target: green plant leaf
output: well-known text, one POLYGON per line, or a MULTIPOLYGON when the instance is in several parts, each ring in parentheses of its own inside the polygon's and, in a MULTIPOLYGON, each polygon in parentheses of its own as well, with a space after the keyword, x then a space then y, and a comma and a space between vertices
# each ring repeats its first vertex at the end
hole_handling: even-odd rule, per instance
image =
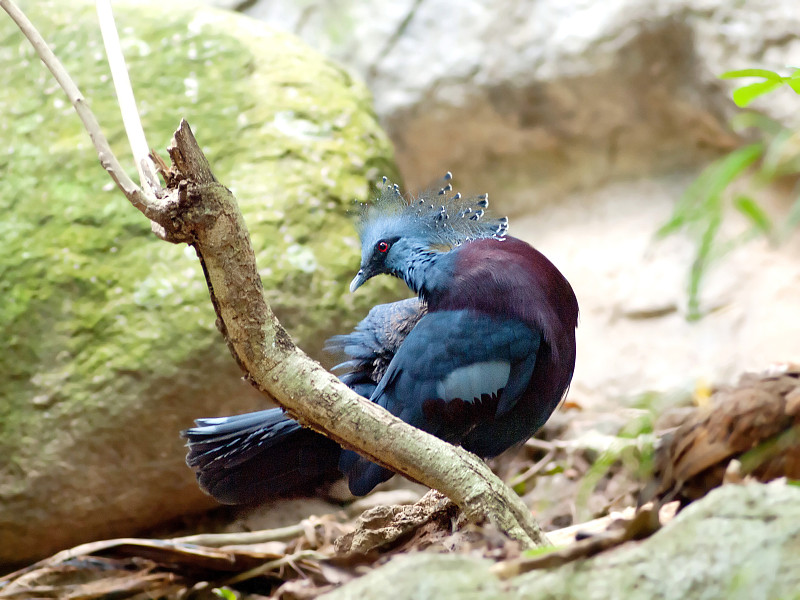
POLYGON ((230 589, 226 587, 220 588, 215 588, 211 591, 216 595, 224 600, 237 600, 236 594, 230 589))
POLYGON ((764 143, 758 142, 739 148, 712 164, 712 168, 706 191, 708 197, 719 197, 730 184, 761 157, 764 150, 764 143))
MULTIPOLYGON (((749 188, 754 189, 769 184, 783 176, 796 176, 800 171, 800 150, 796 149, 798 132, 786 128, 762 115, 745 112, 733 118, 732 126, 735 131, 756 128, 764 141, 738 149, 707 166, 688 187, 676 205, 671 218, 656 231, 656 237, 664 237, 687 228, 696 242, 696 251, 689 278, 688 289, 688 320, 697 320, 703 316, 700 309, 699 292, 702 279, 709 265, 730 250, 758 236, 767 235, 774 241, 785 240, 800 223, 800 197, 796 200, 785 219, 776 224, 757 202, 748 195, 741 195, 733 199, 733 208, 748 219, 753 227, 731 239, 720 239, 719 230, 727 209, 723 194, 729 185, 760 159, 760 165, 749 182, 749 188)), ((746 69, 729 71, 720 75, 720 79, 755 78, 762 80, 738 88, 732 94, 737 106, 746 106, 755 99, 786 84, 800 96, 800 67, 789 67, 790 72, 787 76, 765 69, 746 69)))
POLYGON ((787 84, 795 93, 800 94, 800 77, 794 75, 786 81, 787 84))
POLYGON ((656 232, 656 236, 661 238, 674 233, 691 223, 707 221, 710 217, 720 211, 719 198, 727 186, 761 157, 764 150, 764 143, 758 142, 737 149, 725 156, 711 163, 686 190, 677 204, 670 220, 666 223, 656 232))
POLYGON ((751 198, 746 196, 737 196, 733 202, 734 207, 743 215, 760 231, 765 234, 770 234, 773 228, 772 222, 770 218, 763 208, 751 198))
POLYGON ((791 129, 781 128, 768 142, 757 175, 759 181, 767 183, 784 174, 795 175, 798 167, 796 158, 792 158, 799 156, 798 152, 797 143, 794 139, 796 134, 791 129))
POLYGON ((728 79, 752 77, 760 77, 769 80, 775 80, 782 81, 783 77, 779 74, 769 70, 752 68, 754 69, 747 69, 727 71, 719 76, 720 79, 728 79))
POLYGON ((776 135, 786 130, 781 123, 765 115, 752 111, 744 111, 733 116, 730 121, 732 129, 739 134, 747 129, 752 128, 759 130, 759 137, 772 136, 776 135))
POLYGON ((733 93, 733 101, 740 107, 746 107, 757 98, 783 85, 783 79, 776 80, 771 79, 761 82, 755 83, 738 88, 733 93))
POLYGON ((710 218, 702 235, 695 259, 692 265, 689 284, 689 295, 687 320, 692 321, 699 320, 703 315, 699 305, 699 291, 702 278, 709 263, 713 245, 720 227, 722 220, 721 210, 710 218))
POLYGON ((549 554, 563 549, 563 547, 553 546, 543 546, 529 549, 524 551, 521 555, 527 558, 532 558, 549 554))

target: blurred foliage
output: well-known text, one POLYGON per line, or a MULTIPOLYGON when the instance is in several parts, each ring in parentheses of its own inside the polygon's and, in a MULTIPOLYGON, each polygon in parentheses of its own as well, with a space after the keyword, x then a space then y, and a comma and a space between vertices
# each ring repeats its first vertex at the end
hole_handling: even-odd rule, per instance
POLYGON ((215 588, 211 591, 215 594, 214 595, 225 600, 237 600, 237 596, 231 589, 226 587, 221 588, 215 588))
POLYGON ((764 81, 744 85, 738 88, 732 94, 734 102, 740 107, 746 107, 757 98, 784 86, 788 86, 800 95, 800 69, 794 68, 792 74, 784 77, 775 72, 763 69, 749 69, 728 71, 720 76, 721 79, 756 78, 760 78, 764 81))
MULTIPOLYGON (((695 239, 697 250, 689 276, 687 320, 697 320, 704 315, 700 305, 700 290, 703 277, 712 263, 739 245, 757 237, 765 237, 773 243, 780 243, 800 224, 800 193, 795 190, 796 198, 788 212, 777 224, 757 199, 759 191, 783 178, 797 178, 800 174, 800 132, 788 129, 765 115, 746 111, 733 119, 732 126, 735 131, 755 130, 758 141, 738 148, 710 164, 687 189, 677 204, 669 221, 660 228, 657 234, 661 238, 685 229, 695 239), (749 226, 746 230, 732 237, 724 238, 721 233, 722 222, 733 212, 744 217, 749 226)), ((745 107, 757 98, 786 85, 800 95, 800 69, 794 69, 791 75, 785 76, 763 69, 747 69, 724 73, 721 78, 726 79, 759 77, 762 81, 741 86, 732 93, 737 106, 745 107)))
POLYGON ((522 556, 528 558, 534 558, 546 555, 557 551, 563 548, 563 546, 544 546, 542 547, 537 547, 528 549, 522 552, 522 556))
POLYGON ((626 408, 631 411, 631 419, 613 436, 604 436, 606 440, 605 447, 591 460, 591 465, 581 479, 575 502, 578 523, 598 516, 592 512, 590 498, 597 490, 602 481, 616 476, 627 478, 636 483, 637 488, 651 479, 654 467, 655 451, 659 435, 656 431, 656 421, 670 408, 692 405, 692 398, 683 390, 675 390, 671 392, 645 392, 626 402, 626 408))

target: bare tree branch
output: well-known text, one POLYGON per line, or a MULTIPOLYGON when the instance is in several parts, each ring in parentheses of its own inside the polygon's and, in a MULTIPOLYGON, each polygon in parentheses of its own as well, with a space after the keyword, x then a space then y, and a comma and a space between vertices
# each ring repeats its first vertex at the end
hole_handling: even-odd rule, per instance
POLYGON ((168 192, 161 200, 148 196, 125 175, 81 94, 41 36, 11 0, 0 0, 0 4, 21 28, 75 106, 100 155, 101 163, 133 205, 154 222, 154 228, 162 238, 175 243, 188 242, 198 251, 219 327, 231 352, 253 386, 275 400, 303 424, 387 467, 442 492, 460 506, 473 522, 489 517, 501 531, 526 546, 544 545, 548 542, 521 499, 499 480, 479 457, 410 426, 351 390, 296 347, 267 304, 248 233, 234 196, 215 178, 187 123, 182 121, 169 151, 174 167, 164 174, 168 192))
POLYGON ((82 121, 96 149, 102 166, 109 174, 117 186, 137 209, 150 218, 158 211, 156 198, 147 196, 128 176, 113 153, 107 140, 103 134, 99 124, 80 91, 58 58, 54 54, 38 31, 12 0, 0 0, 0 5, 16 23, 22 32, 29 40, 42 61, 65 92, 82 121))
POLYGON ((149 156, 149 149, 140 118, 114 19, 110 0, 96 0, 97 11, 100 27, 124 125, 140 178, 140 184, 154 196, 160 196, 161 189, 153 162, 149 156))

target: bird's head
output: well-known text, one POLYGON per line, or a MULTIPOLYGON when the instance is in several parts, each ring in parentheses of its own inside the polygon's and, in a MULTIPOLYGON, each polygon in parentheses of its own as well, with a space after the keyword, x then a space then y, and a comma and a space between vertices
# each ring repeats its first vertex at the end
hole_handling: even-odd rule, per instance
POLYGON ((492 218, 485 216, 489 201, 487 194, 470 198, 462 198, 460 193, 454 193, 450 181, 452 176, 449 172, 444 177, 445 185, 439 189, 428 191, 417 197, 408 198, 401 195, 398 184, 391 184, 384 178, 380 196, 371 204, 362 206, 360 222, 358 228, 362 246, 361 268, 349 287, 352 292, 373 276, 386 273, 404 278, 414 263, 426 256, 449 251, 471 240, 492 237, 501 239, 505 236, 508 226, 507 218, 492 218))

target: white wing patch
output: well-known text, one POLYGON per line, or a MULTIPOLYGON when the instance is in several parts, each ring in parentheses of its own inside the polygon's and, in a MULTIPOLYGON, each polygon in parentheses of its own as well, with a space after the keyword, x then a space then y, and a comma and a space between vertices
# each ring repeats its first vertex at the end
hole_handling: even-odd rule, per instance
POLYGON ((465 401, 472 401, 478 399, 484 394, 494 394, 507 385, 510 372, 510 363, 505 361, 488 361, 476 363, 454 370, 442 381, 437 384, 437 394, 444 400, 448 401, 458 398, 465 401))

